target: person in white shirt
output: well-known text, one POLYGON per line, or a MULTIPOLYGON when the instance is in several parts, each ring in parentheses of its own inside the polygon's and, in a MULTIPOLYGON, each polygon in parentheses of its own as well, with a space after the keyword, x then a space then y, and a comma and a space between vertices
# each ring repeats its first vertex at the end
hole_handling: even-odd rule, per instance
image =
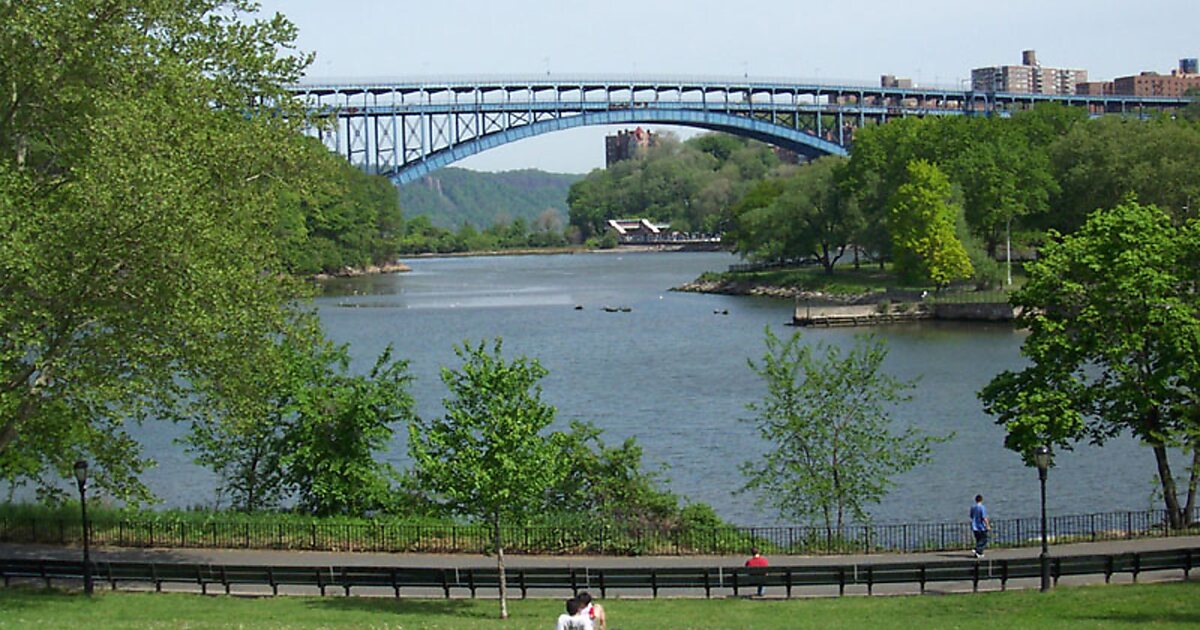
POLYGON ((556 630, 593 630, 593 623, 586 613, 584 604, 575 598, 566 600, 566 613, 560 615, 557 621, 556 630))
POLYGON ((576 595, 576 599, 579 600, 582 606, 580 614, 588 617, 592 622, 594 627, 600 630, 607 630, 607 626, 605 612, 603 608, 600 604, 594 602, 590 594, 586 591, 581 591, 576 595))

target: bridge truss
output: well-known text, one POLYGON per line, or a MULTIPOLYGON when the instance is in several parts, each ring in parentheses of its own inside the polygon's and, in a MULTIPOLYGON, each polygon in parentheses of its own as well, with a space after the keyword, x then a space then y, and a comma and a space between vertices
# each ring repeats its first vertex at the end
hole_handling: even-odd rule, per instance
POLYGON ((764 81, 703 79, 599 79, 538 77, 519 79, 473 79, 299 84, 290 88, 320 123, 309 131, 328 147, 365 171, 386 175, 404 184, 473 154, 536 135, 587 125, 669 124, 721 131, 760 140, 809 157, 827 154, 846 155, 856 129, 898 117, 938 115, 1008 115, 1046 101, 1087 108, 1091 115, 1122 114, 1143 116, 1187 105, 1188 98, 988 93, 939 89, 895 88, 764 81))

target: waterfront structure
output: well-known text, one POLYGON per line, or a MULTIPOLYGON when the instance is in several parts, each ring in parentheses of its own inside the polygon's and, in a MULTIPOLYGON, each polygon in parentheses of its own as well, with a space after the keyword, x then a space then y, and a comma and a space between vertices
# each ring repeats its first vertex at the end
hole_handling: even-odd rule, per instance
POLYGON ((623 242, 630 240, 640 240, 656 238, 669 230, 669 224, 656 224, 645 218, 638 219, 611 219, 607 221, 608 227, 615 232, 619 240, 623 242))
POLYGON ((1011 93, 933 88, 750 80, 743 78, 601 78, 540 76, 524 78, 487 78, 289 85, 289 90, 318 122, 323 118, 337 119, 331 124, 314 124, 307 132, 364 171, 388 176, 402 185, 476 153, 541 134, 590 125, 680 125, 744 136, 792 151, 805 158, 846 154, 858 128, 907 116, 954 115, 1008 115, 1046 101, 1087 108, 1090 115, 1106 114, 1151 116, 1185 107, 1192 101, 1187 97, 1011 93))
POLYGON ((1024 50, 1022 54, 1022 64, 973 68, 971 78, 973 90, 987 92, 1022 93, 1064 95, 1076 94, 1076 85, 1088 82, 1087 70, 1043 67, 1038 61, 1034 50, 1024 50))
POLYGON ((605 140, 606 152, 606 168, 620 161, 631 159, 645 155, 649 148, 657 144, 658 135, 639 126, 633 130, 621 130, 616 134, 608 135, 605 140))

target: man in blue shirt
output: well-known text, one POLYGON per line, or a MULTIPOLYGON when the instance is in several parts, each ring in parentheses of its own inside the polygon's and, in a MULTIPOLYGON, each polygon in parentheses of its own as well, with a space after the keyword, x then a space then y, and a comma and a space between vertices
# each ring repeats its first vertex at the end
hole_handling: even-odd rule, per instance
POLYGON ((974 552, 975 558, 982 558, 988 541, 988 533, 990 529, 990 522, 988 518, 986 508, 983 503, 983 499, 982 495, 976 495, 975 500, 975 504, 971 507, 970 512, 971 529, 976 541, 974 552))

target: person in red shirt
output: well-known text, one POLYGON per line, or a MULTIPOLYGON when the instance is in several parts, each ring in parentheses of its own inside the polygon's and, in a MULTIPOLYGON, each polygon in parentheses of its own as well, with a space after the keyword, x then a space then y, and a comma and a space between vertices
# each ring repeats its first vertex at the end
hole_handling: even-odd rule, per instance
MULTIPOLYGON (((748 568, 764 568, 768 566, 768 559, 761 555, 760 550, 756 548, 751 548, 751 557, 746 561, 744 566, 748 568)), ((757 595, 762 596, 764 592, 764 586, 760 584, 757 589, 757 595)))

